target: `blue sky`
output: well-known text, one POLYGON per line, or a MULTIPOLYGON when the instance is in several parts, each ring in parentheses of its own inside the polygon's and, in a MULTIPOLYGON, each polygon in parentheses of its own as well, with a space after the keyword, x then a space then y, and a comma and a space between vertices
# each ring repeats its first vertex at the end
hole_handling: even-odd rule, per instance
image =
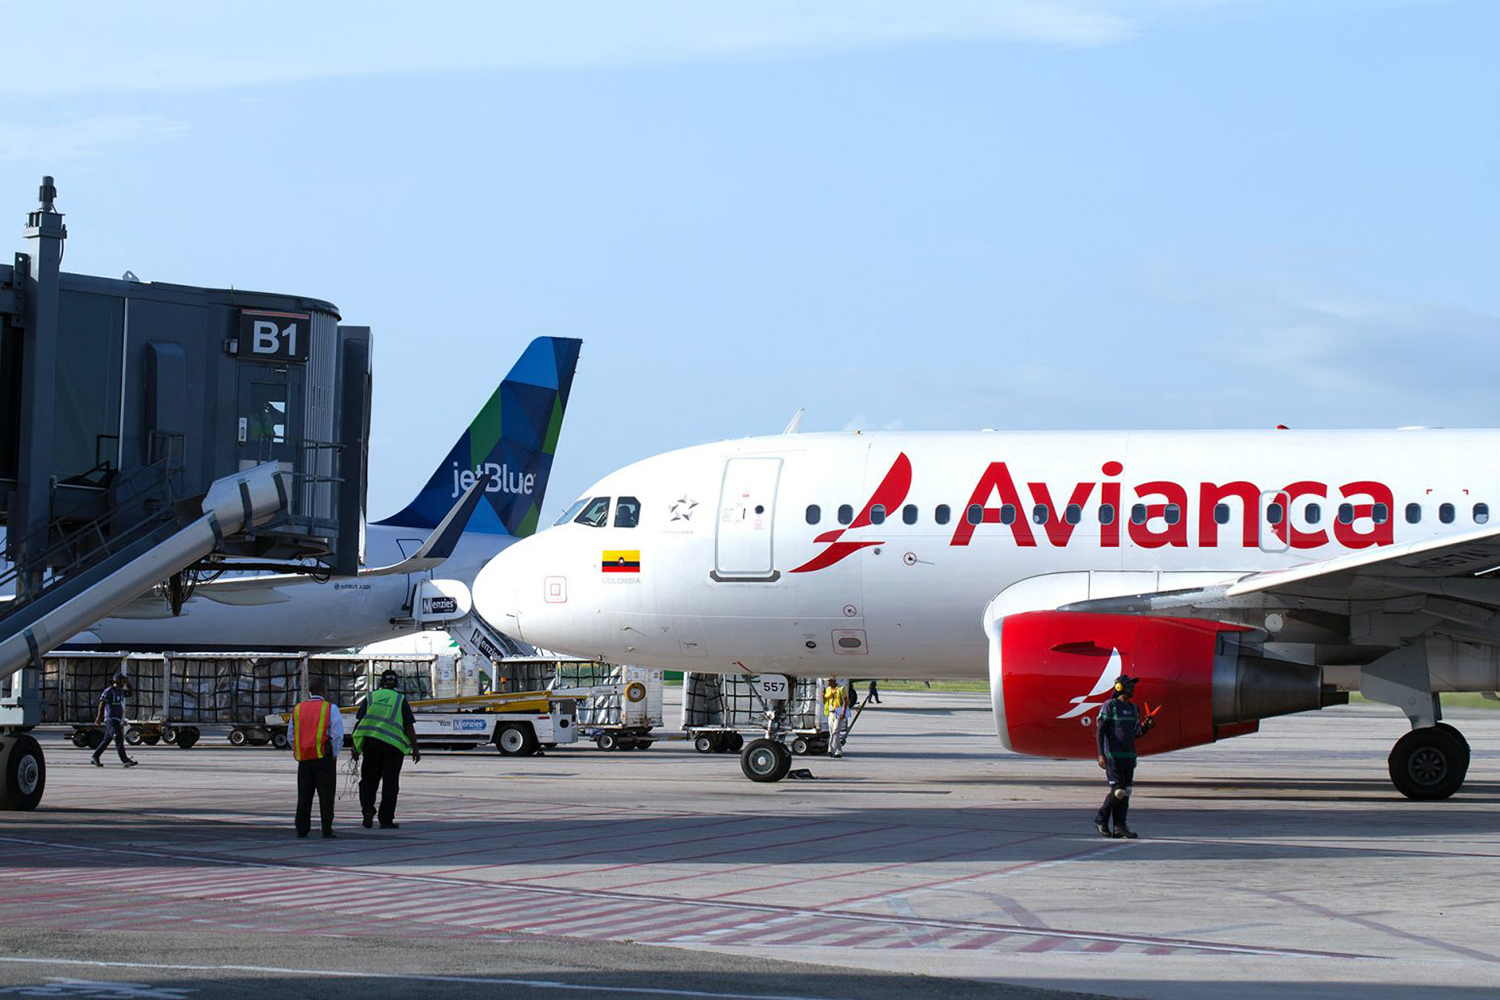
MULTIPOLYGON (((1500 161, 1500 6, 1478 2, 1203 0, 686 2, 256 4, 252 10, 176 1, 152 4, 57 3, 45 41, 7 49, 9 100, 0 112, 0 199, 18 231, 42 173, 56 174, 70 230, 70 271, 317 295, 376 331, 376 388, 370 514, 381 517, 407 502, 533 335, 579 336, 586 342, 547 506, 553 511, 616 466, 678 445, 777 431, 803 406, 805 429, 883 429, 1497 425, 1500 161)), ((9 24, 33 8, 4 3, 9 24)))

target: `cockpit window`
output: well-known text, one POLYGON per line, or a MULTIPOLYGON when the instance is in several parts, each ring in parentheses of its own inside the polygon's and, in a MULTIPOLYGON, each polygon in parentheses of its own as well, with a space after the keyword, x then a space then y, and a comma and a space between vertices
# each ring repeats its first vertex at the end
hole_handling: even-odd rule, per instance
POLYGON ((617 500, 614 521, 614 528, 633 528, 637 526, 640 513, 640 504, 636 497, 622 496, 617 500))
POLYGON ((576 522, 590 527, 601 527, 605 525, 608 518, 610 503, 610 497, 590 497, 583 510, 575 519, 576 522))
POLYGON ((554 522, 554 526, 560 525, 572 521, 579 513, 588 502, 589 498, 585 497, 579 499, 573 504, 554 522))

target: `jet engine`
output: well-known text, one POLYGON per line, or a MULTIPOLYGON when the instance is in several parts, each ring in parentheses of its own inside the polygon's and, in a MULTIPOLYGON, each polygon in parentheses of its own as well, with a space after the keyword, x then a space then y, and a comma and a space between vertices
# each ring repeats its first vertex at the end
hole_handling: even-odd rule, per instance
POLYGON ((1347 695, 1324 689, 1321 668, 1262 656, 1252 632, 1239 626, 1196 619, 1045 611, 1010 615, 1000 619, 991 638, 991 687, 1000 739, 1011 750, 1041 757, 1093 758, 1096 754, 1094 723, 1099 708, 1112 694, 1114 681, 1122 672, 1140 679, 1134 695, 1142 715, 1155 719, 1155 728, 1138 744, 1141 754, 1160 753, 1257 731, 1258 720, 1347 701, 1347 695))

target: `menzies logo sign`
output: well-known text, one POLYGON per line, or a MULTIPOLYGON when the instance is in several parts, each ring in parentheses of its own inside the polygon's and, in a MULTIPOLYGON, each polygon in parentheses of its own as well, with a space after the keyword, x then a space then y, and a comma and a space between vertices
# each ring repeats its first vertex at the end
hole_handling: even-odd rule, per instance
POLYGON ((247 310, 240 310, 236 356, 256 360, 294 362, 308 361, 311 336, 311 314, 247 310))

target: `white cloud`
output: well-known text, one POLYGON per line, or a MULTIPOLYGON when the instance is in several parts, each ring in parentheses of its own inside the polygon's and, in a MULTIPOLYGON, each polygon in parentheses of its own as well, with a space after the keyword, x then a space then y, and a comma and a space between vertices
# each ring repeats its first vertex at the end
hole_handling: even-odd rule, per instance
MULTIPOLYGON (((335 76, 416 71, 616 65, 731 58, 762 58, 940 40, 988 40, 1068 46, 1095 46, 1121 42, 1135 35, 1135 19, 1120 12, 1122 3, 1102 0, 804 0, 635 0, 558 0, 546 4, 503 2, 486 4, 436 0, 417 5, 390 1, 313 3, 271 0, 231 8, 198 0, 161 0, 146 6, 89 0, 73 4, 60 46, 13 46, 6 56, 10 92, 35 94, 119 90, 185 90, 335 76)), ((1172 0, 1153 0, 1132 5, 1139 11, 1173 6, 1172 0)))
POLYGON ((100 115, 58 124, 22 124, 0 121, 0 162, 39 161, 51 164, 91 159, 102 156, 107 148, 172 139, 186 132, 189 126, 184 122, 158 116, 144 115, 100 115))

